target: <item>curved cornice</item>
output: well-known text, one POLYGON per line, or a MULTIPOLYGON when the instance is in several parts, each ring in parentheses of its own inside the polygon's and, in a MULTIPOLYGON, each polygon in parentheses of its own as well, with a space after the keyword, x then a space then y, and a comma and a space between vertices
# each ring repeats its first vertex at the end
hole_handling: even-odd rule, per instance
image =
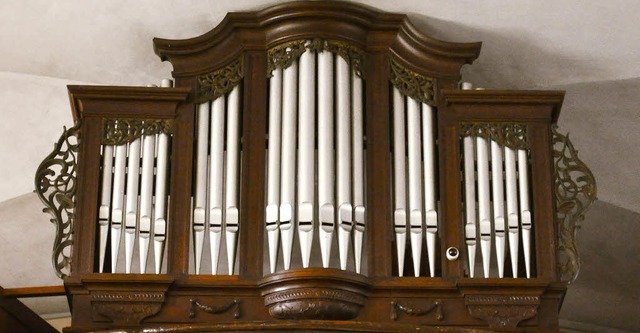
POLYGON ((422 33, 410 22, 406 15, 384 12, 361 5, 348 2, 326 1, 305 1, 279 4, 254 12, 242 12, 228 13, 219 25, 210 31, 200 36, 184 40, 154 39, 154 51, 163 61, 168 60, 173 64, 175 77, 183 77, 202 74, 223 66, 240 56, 243 51, 264 50, 281 43, 295 39, 314 38, 323 38, 341 40, 355 44, 369 52, 387 52, 401 62, 426 75, 454 79, 459 77, 459 70, 462 65, 473 62, 479 55, 481 43, 455 43, 438 40, 422 33))

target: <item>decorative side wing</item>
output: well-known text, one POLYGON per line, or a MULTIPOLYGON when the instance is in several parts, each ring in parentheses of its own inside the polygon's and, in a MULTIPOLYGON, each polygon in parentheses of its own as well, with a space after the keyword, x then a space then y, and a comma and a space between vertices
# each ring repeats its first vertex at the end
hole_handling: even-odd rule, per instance
POLYGON ((597 191, 595 178, 585 163, 578 158, 578 153, 569 139, 568 135, 559 134, 556 126, 552 126, 552 142, 555 173, 555 193, 558 227, 558 240, 557 249, 558 271, 561 281, 571 283, 577 278, 580 268, 580 262, 575 237, 579 224, 584 218, 584 214, 587 209, 596 199, 597 191))
POLYGON ((54 151, 45 158, 37 169, 35 179, 36 193, 45 205, 43 212, 51 214, 52 218, 49 220, 56 225, 56 234, 53 247, 52 262, 58 276, 62 278, 69 275, 71 266, 71 250, 73 242, 72 233, 74 220, 75 198, 77 182, 77 157, 80 145, 80 121, 76 123, 71 129, 66 129, 54 147, 54 151))

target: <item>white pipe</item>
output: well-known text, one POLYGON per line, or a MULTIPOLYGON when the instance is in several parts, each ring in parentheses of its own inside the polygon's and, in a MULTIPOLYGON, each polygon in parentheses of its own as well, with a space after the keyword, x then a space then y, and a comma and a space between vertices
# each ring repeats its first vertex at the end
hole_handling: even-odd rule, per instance
POLYGON ((282 99, 282 68, 276 68, 273 72, 269 86, 270 91, 269 100, 269 121, 267 187, 266 227, 268 238, 270 272, 274 274, 276 266, 279 232, 278 208, 280 201, 280 181, 281 125, 282 99))
POLYGON ((240 179, 239 175, 240 155, 240 86, 235 86, 228 96, 227 131, 227 148, 225 190, 225 204, 226 208, 225 221, 225 231, 228 262, 228 271, 229 275, 233 275, 233 270, 235 263, 237 236, 239 225, 239 211, 238 204, 240 179))
POLYGON ((204 241, 204 234, 206 222, 206 197, 208 146, 209 113, 210 109, 209 101, 198 105, 197 120, 197 137, 196 168, 196 176, 195 205, 193 217, 196 274, 200 274, 200 271, 204 241))
POLYGON ((282 91, 283 95, 282 118, 282 147, 281 170, 281 192, 280 215, 280 227, 282 243, 284 269, 288 270, 290 267, 293 239, 293 219, 295 215, 294 211, 296 163, 295 156, 296 144, 297 92, 297 63, 295 60, 290 66, 284 69, 283 78, 283 87, 282 91))
POLYGON ((526 275, 527 279, 531 277, 531 234, 532 222, 529 199, 529 188, 528 165, 528 160, 527 151, 523 149, 518 149, 518 169, 519 191, 520 207, 523 249, 525 263, 526 275))
POLYGON ((141 138, 137 138, 129 144, 129 153, 127 171, 126 205, 125 227, 125 272, 130 274, 133 255, 133 250, 137 225, 138 211, 138 188, 139 178, 141 138))
POLYGON ((145 135, 143 138, 142 165, 141 187, 140 194, 140 224, 139 241, 140 273, 145 273, 147 260, 149 249, 149 242, 151 234, 152 205, 155 155, 156 135, 145 135))
POLYGON ((127 149, 127 144, 123 144, 115 147, 115 165, 114 176, 112 208, 111 242, 111 260, 112 268, 111 273, 115 273, 116 271, 120 242, 122 228, 122 224, 124 219, 124 201, 127 149))
POLYGON ((352 120, 353 126, 353 193, 354 217, 355 226, 354 233, 354 245, 355 267, 356 273, 361 273, 361 261, 362 255, 363 239, 365 228, 365 200, 364 195, 365 191, 364 176, 364 130, 363 107, 363 86, 362 79, 352 70, 352 82, 353 86, 352 99, 353 116, 352 120))
POLYGON ((319 231, 320 245, 323 267, 328 269, 330 262, 330 257, 333 234, 335 226, 335 214, 334 207, 335 203, 334 192, 335 187, 333 131, 334 127, 333 65, 333 54, 328 51, 323 51, 318 54, 318 174, 318 194, 320 226, 319 231))
POLYGON ((103 145, 103 157, 102 180, 101 203, 99 210, 99 272, 102 273, 104 268, 104 262, 106 254, 106 249, 108 232, 110 221, 111 196, 113 172, 113 163, 114 145, 103 145))
POLYGON ((393 149, 394 185, 394 228, 395 232, 398 266, 398 273, 401 278, 404 272, 404 265, 406 246, 406 240, 407 220, 406 207, 407 203, 406 198, 406 157, 405 153, 406 149, 405 142, 405 107, 404 98, 398 89, 394 87, 393 90, 393 138, 394 145, 393 149))
POLYGON ((408 146, 408 169, 409 197, 409 205, 410 233, 414 270, 415 277, 420 276, 420 270, 422 250, 423 234, 423 211, 421 158, 420 107, 418 102, 411 98, 407 97, 407 124, 408 146))
POLYGON ((472 137, 467 136, 463 138, 464 177, 465 197, 465 213, 466 218, 465 231, 465 236, 467 247, 469 270, 469 277, 473 278, 475 270, 475 259, 477 240, 476 192, 475 187, 475 172, 474 143, 472 137))
POLYGON ((221 96, 212 102, 211 107, 211 123, 209 140, 210 154, 209 185, 209 233, 211 269, 212 274, 217 274, 220 249, 223 218, 223 188, 224 146, 225 97, 221 96))
POLYGON ((509 240, 509 250, 512 267, 513 277, 518 277, 519 238, 519 227, 518 206, 516 164, 516 157, 514 149, 505 146, 505 165, 507 216, 509 240))
POLYGON ((350 235, 353 224, 351 197, 351 145, 350 92, 349 75, 350 71, 349 66, 343 57, 337 56, 336 59, 336 109, 337 145, 337 188, 338 220, 340 224, 338 231, 338 239, 340 263, 341 269, 346 270, 350 235))
POLYGON ((493 210, 495 233, 496 257, 497 255, 498 273, 500 278, 504 278, 505 247, 506 243, 505 230, 504 205, 504 195, 503 164, 503 156, 501 146, 495 141, 491 139, 491 160, 492 180, 493 202, 493 210))
POLYGON ((309 265, 313 235, 314 224, 313 217, 314 213, 315 193, 314 181, 315 173, 315 63, 315 53, 309 50, 300 55, 299 64, 299 77, 298 86, 299 90, 298 109, 299 114, 298 145, 298 187, 297 191, 298 215, 298 231, 303 268, 307 268, 309 265))
POLYGON ((436 259, 435 255, 436 249, 436 239, 438 228, 438 220, 436 204, 436 190, 435 167, 435 143, 434 122, 435 110, 430 106, 423 103, 422 108, 423 156, 423 165, 424 171, 423 173, 425 190, 425 203, 426 237, 430 274, 431 278, 435 276, 435 267, 436 259))
POLYGON ((478 185, 478 212, 481 246, 481 250, 483 261, 484 277, 488 279, 490 270, 491 238, 490 205, 489 171, 488 156, 488 144, 487 139, 480 137, 476 137, 477 161, 478 185))
POLYGON ((155 194, 154 219, 154 247, 155 273, 160 275, 164 253, 164 246, 166 239, 167 218, 166 217, 168 193, 167 192, 167 186, 168 180, 167 176, 169 160, 169 135, 163 133, 158 134, 156 179, 155 194))

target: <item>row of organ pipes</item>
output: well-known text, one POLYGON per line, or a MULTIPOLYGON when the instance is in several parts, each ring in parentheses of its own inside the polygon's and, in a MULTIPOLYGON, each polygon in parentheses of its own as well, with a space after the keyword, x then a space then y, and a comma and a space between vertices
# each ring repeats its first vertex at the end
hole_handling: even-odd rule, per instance
POLYGON ((269 124, 266 225, 268 243, 270 272, 275 272, 277 263, 279 243, 282 249, 284 270, 290 269, 294 234, 296 227, 298 235, 303 268, 309 267, 314 230, 318 228, 322 267, 329 267, 334 232, 337 228, 340 269, 346 270, 348 254, 353 231, 353 242, 355 270, 359 274, 361 270, 363 234, 365 229, 363 100, 362 80, 345 59, 328 51, 318 52, 307 50, 287 68, 274 68, 269 83, 269 124), (317 137, 317 164, 315 143, 317 137), (317 189, 315 184, 317 167, 317 189), (315 125, 316 114, 318 121, 315 125))
MULTIPOLYGON (((475 277, 476 253, 479 230, 480 248, 484 277, 490 277, 492 244, 493 239, 495 246, 498 277, 503 278, 505 270, 505 259, 507 255, 507 237, 508 239, 508 253, 511 260, 512 277, 518 277, 519 242, 521 233, 526 278, 531 278, 531 239, 532 221, 529 195, 528 154, 527 150, 500 146, 496 141, 487 138, 467 136, 463 138, 463 168, 464 180, 465 235, 468 259, 468 277, 475 277), (493 221, 492 217, 491 203, 493 203, 493 221)), ((462 83, 462 90, 472 89, 471 83, 462 83)))
MULTIPOLYGON (((105 260, 107 256, 107 243, 110 239, 110 270, 113 274, 117 271, 121 240, 124 230, 125 260, 124 273, 131 273, 135 246, 137 240, 139 259, 139 273, 146 273, 150 243, 153 244, 154 262, 154 271, 157 275, 161 272, 167 231, 168 179, 170 136, 164 133, 141 136, 129 143, 102 146, 102 173, 98 228, 99 236, 99 263, 98 270, 101 274, 105 269, 105 260)), ((172 87, 172 80, 163 80, 160 87, 172 87)))

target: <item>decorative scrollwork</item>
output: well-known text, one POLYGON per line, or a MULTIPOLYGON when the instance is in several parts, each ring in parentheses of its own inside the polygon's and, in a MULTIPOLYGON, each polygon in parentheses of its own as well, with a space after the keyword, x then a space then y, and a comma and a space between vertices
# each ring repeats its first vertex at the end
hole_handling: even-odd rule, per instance
POLYGON ((361 78, 365 77, 364 65, 365 53, 359 48, 346 42, 333 40, 315 39, 311 40, 299 40, 293 41, 276 46, 270 49, 268 52, 267 72, 270 77, 274 69, 279 68, 287 68, 308 49, 315 52, 329 51, 338 55, 343 58, 346 62, 352 66, 354 72, 361 78))
POLYGON ((65 128, 63 134, 55 145, 53 151, 42 162, 37 169, 35 177, 35 186, 37 195, 45 205, 43 212, 51 214, 50 220, 56 227, 56 234, 53 247, 52 262, 57 275, 61 278, 68 276, 71 269, 71 250, 73 243, 72 233, 75 217, 75 200, 77 181, 77 157, 80 145, 80 122, 76 122, 74 126, 68 130, 65 128))
POLYGON ((139 119, 117 118, 104 118, 104 126, 102 143, 108 145, 119 145, 131 142, 145 135, 153 135, 162 133, 169 134, 172 132, 173 120, 169 119, 139 119))
POLYGON ((574 282, 578 275, 580 268, 580 261, 575 239, 576 233, 580 226, 579 222, 584 221, 584 213, 597 197, 597 188, 594 176, 585 163, 578 158, 578 152, 570 141, 568 135, 559 134, 556 126, 552 126, 552 132, 553 136, 552 141, 555 172, 555 181, 554 188, 556 203, 556 216, 559 224, 557 250, 558 271, 562 281, 570 283, 574 282))
POLYGON ((208 306, 201 303, 195 299, 190 299, 191 305, 189 313, 189 318, 196 318, 196 308, 208 313, 213 314, 221 314, 226 312, 233 308, 234 308, 234 319, 239 319, 241 316, 241 309, 240 307, 241 303, 240 299, 235 299, 229 303, 218 306, 208 306))
POLYGON ((207 101, 211 101, 230 92, 234 87, 238 85, 244 76, 243 69, 243 63, 242 58, 238 58, 236 61, 220 69, 208 74, 197 76, 198 90, 195 97, 195 103, 201 103, 207 101))
POLYGON ((428 306, 424 308, 415 308, 406 306, 401 304, 394 300, 390 303, 391 307, 391 314, 390 316, 391 320, 396 321, 398 318, 398 310, 399 310, 410 316, 422 316, 426 315, 430 313, 434 310, 436 310, 436 318, 440 321, 444 319, 441 303, 440 301, 434 301, 428 306))
POLYGON ((529 149, 529 144, 527 136, 527 126, 523 124, 513 123, 496 123, 474 122, 463 122, 461 125, 461 136, 465 137, 469 136, 474 137, 480 137, 496 141, 499 145, 515 149, 529 149))
POLYGON ((390 65, 390 82, 404 95, 414 99, 419 102, 434 106, 436 105, 435 96, 435 91, 436 79, 428 77, 410 70, 402 66, 391 58, 390 65))

